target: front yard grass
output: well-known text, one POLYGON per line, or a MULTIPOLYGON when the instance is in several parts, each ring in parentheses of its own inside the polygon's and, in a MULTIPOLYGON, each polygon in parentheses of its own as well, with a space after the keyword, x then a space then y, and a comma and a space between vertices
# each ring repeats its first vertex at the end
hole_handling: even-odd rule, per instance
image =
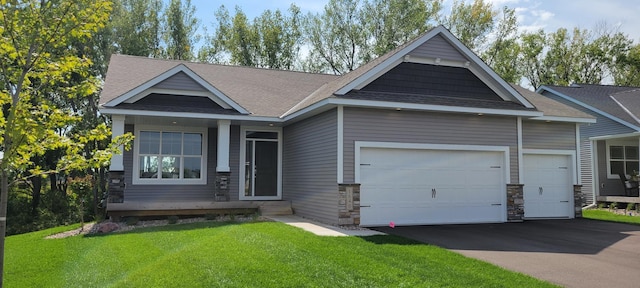
POLYGON ((76 236, 62 239, 44 239, 45 236, 60 232, 63 227, 8 237, 6 242, 5 287, 555 287, 550 284, 525 275, 513 272, 436 247, 393 236, 351 237, 321 237, 291 226, 274 222, 236 223, 203 222, 138 229, 128 232, 89 237, 76 236))
POLYGON ((589 219, 606 221, 624 223, 631 224, 640 225, 640 217, 636 216, 633 216, 617 214, 613 212, 602 209, 588 209, 583 211, 583 217, 589 219))

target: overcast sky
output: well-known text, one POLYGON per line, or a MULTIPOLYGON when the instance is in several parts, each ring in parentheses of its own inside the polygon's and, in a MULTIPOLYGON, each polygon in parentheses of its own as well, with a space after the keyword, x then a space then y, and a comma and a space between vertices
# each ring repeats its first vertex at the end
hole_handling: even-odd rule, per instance
MULTIPOLYGON (((554 31, 561 27, 571 29, 575 27, 586 29, 594 29, 597 24, 604 22, 611 26, 615 26, 633 39, 635 43, 640 42, 640 1, 636 0, 487 0, 493 2, 496 9, 505 6, 516 9, 521 29, 532 30, 543 29, 547 31, 554 31)), ((320 12, 328 1, 324 0, 256 0, 219 1, 211 0, 192 0, 192 4, 197 8, 196 15, 201 21, 201 26, 211 27, 214 20, 213 13, 220 5, 225 5, 232 14, 236 5, 240 6, 250 20, 266 9, 286 11, 292 2, 300 7, 303 13, 310 12, 320 12)), ((449 10, 453 0, 445 0, 445 11, 449 10)))

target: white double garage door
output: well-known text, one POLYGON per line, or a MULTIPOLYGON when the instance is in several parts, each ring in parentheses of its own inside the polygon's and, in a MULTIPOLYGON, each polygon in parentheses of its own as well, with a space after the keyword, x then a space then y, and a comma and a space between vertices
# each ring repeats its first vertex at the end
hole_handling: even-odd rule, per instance
MULTIPOLYGON (((506 184, 509 177, 509 161, 507 148, 486 148, 479 150, 465 146, 441 145, 425 145, 426 148, 408 148, 416 145, 408 145, 408 147, 357 147, 356 160, 356 178, 361 184, 360 204, 361 226, 389 225, 392 221, 395 225, 413 225, 505 222, 507 217, 506 184)), ((525 218, 567 218, 572 214, 572 172, 571 157, 566 155, 554 155, 528 154, 524 157, 524 182, 525 218)))

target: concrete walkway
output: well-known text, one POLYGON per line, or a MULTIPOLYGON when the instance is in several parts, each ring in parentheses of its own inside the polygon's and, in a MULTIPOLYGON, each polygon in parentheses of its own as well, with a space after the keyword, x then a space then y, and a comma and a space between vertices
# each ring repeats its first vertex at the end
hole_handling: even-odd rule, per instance
POLYGON ((362 236, 385 235, 385 233, 368 229, 362 228, 346 229, 321 223, 293 215, 286 215, 282 216, 267 216, 267 218, 306 230, 319 236, 332 236, 336 237, 347 236, 362 236))

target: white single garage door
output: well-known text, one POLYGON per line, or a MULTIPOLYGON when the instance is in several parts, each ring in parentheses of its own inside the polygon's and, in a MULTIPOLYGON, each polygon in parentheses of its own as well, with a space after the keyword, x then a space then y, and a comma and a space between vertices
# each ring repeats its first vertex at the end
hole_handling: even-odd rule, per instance
POLYGON ((573 214, 573 172, 572 157, 568 155, 526 154, 524 156, 523 188, 524 198, 524 214, 525 218, 571 218, 573 214))
POLYGON ((361 214, 361 225, 366 226, 388 225, 391 221, 398 225, 469 223, 504 222, 506 215, 505 203, 506 199, 505 165, 504 152, 436 150, 384 148, 368 148, 362 147, 360 152, 361 214))

